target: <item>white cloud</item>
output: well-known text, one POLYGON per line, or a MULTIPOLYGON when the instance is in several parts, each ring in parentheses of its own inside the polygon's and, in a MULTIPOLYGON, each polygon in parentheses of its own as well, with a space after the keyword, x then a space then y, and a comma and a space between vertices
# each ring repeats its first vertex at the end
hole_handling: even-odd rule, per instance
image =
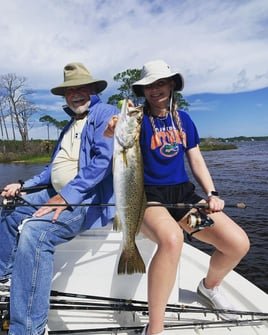
POLYGON ((190 103, 190 105, 189 109, 191 112, 198 111, 198 113, 202 111, 213 111, 213 106, 214 102, 212 101, 208 102, 210 103, 204 101, 200 99, 196 99, 190 103))
POLYGON ((1 18, 0 23, 1 37, 0 74, 12 72, 28 77, 31 87, 49 89, 63 81, 62 73, 64 65, 72 61, 81 61, 88 66, 94 77, 108 80, 111 89, 115 84, 112 79, 114 75, 128 68, 140 68, 142 64, 151 59, 162 58, 171 64, 173 70, 178 70, 184 75, 186 83, 185 92, 189 94, 207 92, 228 92, 252 90, 268 86, 268 45, 267 40, 268 4, 267 0, 210 0, 206 1, 194 0, 177 1, 173 0, 121 0, 14 0, 1 3, 1 18))

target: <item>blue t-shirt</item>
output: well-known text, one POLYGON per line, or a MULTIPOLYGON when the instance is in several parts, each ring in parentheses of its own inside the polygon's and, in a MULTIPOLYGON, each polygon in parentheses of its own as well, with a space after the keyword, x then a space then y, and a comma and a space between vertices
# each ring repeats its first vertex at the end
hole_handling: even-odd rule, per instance
POLYGON ((182 111, 178 111, 180 119, 186 146, 184 148, 177 126, 175 119, 173 122, 169 113, 167 117, 154 117, 155 131, 153 128, 148 115, 144 114, 140 138, 140 142, 144 165, 144 185, 174 185, 183 183, 189 181, 189 177, 185 169, 184 158, 185 151, 196 146, 200 141, 196 127, 188 114, 182 111))

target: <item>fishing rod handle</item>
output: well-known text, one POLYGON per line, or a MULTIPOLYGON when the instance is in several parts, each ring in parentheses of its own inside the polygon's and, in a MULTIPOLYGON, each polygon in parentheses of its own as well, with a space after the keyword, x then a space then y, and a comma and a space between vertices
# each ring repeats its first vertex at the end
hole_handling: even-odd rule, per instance
MULTIPOLYGON (((49 184, 43 184, 45 185, 41 185, 29 187, 23 187, 23 186, 20 188, 18 190, 19 193, 24 192, 28 193, 26 192, 38 191, 49 188, 50 187, 52 186, 49 184)), ((0 192, 1 193, 5 191, 5 189, 1 189, 0 192)))

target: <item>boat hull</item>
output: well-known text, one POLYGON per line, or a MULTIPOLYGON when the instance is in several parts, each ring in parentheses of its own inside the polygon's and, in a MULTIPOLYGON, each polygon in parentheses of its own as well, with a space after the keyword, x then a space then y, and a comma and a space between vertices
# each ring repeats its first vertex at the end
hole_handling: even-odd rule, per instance
MULTIPOLYGON (((55 254, 54 271, 51 299, 51 308, 49 313, 48 328, 51 334, 132 334, 137 334, 148 322, 147 287, 147 274, 117 274, 117 267, 122 248, 122 233, 113 231, 111 223, 106 228, 87 231, 65 244, 58 246, 55 254)), ((172 335, 202 334, 233 335, 268 335, 267 313, 268 295, 243 277, 233 271, 227 276, 222 284, 222 288, 226 296, 239 311, 239 317, 237 321, 224 321, 220 319, 219 314, 204 305, 197 297, 196 290, 199 281, 205 276, 209 261, 209 256, 188 244, 184 243, 180 264, 178 268, 176 281, 170 296, 165 317, 165 333, 172 335)), ((155 251, 156 245, 140 234, 137 237, 136 242, 147 268, 155 251)), ((0 330, 0 335, 7 334, 0 330)))
MULTIPOLYGON (((59 246, 55 256, 55 264, 53 284, 53 290, 57 291, 105 297, 142 301, 146 303, 147 299, 147 274, 117 275, 117 266, 122 246, 122 233, 113 231, 111 225, 104 229, 88 231, 78 236, 67 244, 59 246)), ((169 305, 184 305, 200 308, 199 312, 192 313, 187 311, 178 313, 178 309, 167 313, 165 323, 167 327, 177 323, 177 327, 167 328, 166 332, 171 335, 176 334, 199 334, 199 330, 203 334, 218 334, 230 334, 230 328, 233 334, 268 334, 268 325, 264 322, 246 325, 244 321, 253 317, 241 315, 237 323, 225 323, 219 319, 219 315, 214 313, 204 313, 202 302, 197 299, 196 290, 199 281, 205 276, 209 261, 209 256, 184 242, 181 261, 178 269, 176 282, 170 296, 169 305)), ((148 313, 136 311, 96 310, 85 311, 65 310, 51 310, 49 317, 49 326, 50 330, 79 329, 93 329, 106 328, 109 334, 117 332, 107 328, 121 328, 120 332, 134 334, 138 330, 124 329, 124 327, 143 327, 148 321, 148 313)), ((267 312, 268 300, 267 294, 262 291, 243 277, 233 271, 224 280, 222 287, 226 295, 237 309, 241 311, 260 312, 267 312)), ((137 238, 137 244, 147 268, 155 250, 155 244, 139 234, 137 238)))

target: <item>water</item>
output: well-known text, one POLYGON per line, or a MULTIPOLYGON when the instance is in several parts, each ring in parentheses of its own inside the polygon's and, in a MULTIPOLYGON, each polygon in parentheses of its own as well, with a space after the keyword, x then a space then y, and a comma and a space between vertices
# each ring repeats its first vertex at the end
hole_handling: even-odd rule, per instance
MULTIPOLYGON (((246 256, 240 263, 235 270, 266 292, 268 294, 268 283, 267 279, 268 273, 268 249, 267 244, 268 230, 268 141, 260 142, 248 142, 236 143, 239 149, 223 151, 204 152, 203 155, 211 173, 216 187, 226 204, 234 204, 242 202, 248 205, 246 209, 225 208, 225 212, 233 218, 247 233, 251 242, 251 248, 249 252, 246 256)), ((211 247, 193 239, 191 244, 210 254, 213 251, 211 247)))
POLYGON ((20 180, 26 180, 39 173, 43 170, 44 166, 45 165, 38 165, 40 164, 35 165, 21 164, 0 164, 0 189, 1 189, 6 185, 10 183, 17 182, 20 180))
MULTIPOLYGON (((203 154, 214 180, 217 189, 227 204, 234 204, 239 202, 243 202, 247 205, 247 209, 240 209, 226 208, 226 212, 247 232, 251 241, 251 249, 235 270, 266 292, 268 294, 268 250, 267 246, 268 230, 268 183, 267 179, 268 175, 268 141, 261 142, 249 142, 237 143, 239 149, 233 150, 205 152, 203 154)), ((10 164, 0 164, 0 187, 20 179, 26 179, 42 171, 44 166, 40 165, 10 164)), ((194 239, 191 244, 210 254, 213 248, 194 239)))

